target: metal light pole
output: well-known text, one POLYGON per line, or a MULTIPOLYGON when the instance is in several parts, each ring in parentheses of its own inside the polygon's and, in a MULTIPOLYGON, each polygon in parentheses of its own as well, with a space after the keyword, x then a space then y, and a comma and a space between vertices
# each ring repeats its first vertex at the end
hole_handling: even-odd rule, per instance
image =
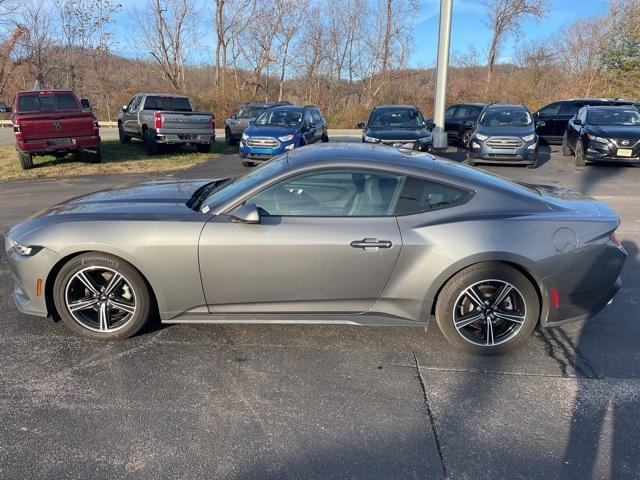
POLYGON ((450 47, 452 8, 453 0, 441 0, 440 5, 440 15, 437 66, 434 117, 434 121, 436 125, 433 131, 433 147, 436 149, 447 149, 447 135, 445 129, 445 113, 447 82, 450 47))

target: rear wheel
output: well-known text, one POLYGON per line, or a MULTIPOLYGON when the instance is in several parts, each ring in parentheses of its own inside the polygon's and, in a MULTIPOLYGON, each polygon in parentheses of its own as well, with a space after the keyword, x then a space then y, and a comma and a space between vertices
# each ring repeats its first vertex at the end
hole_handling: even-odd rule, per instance
POLYGON ((119 141, 123 144, 130 143, 131 139, 131 137, 124 132, 122 123, 119 123, 118 126, 119 141))
POLYGON ((33 156, 31 153, 25 152, 18 150, 18 157, 20 164, 20 165, 23 170, 27 170, 33 168, 33 156))
POLYGON ((99 145, 97 145, 95 150, 93 151, 87 151, 83 152, 85 157, 91 163, 100 163, 102 162, 102 158, 101 149, 99 145))
POLYGON ((327 133, 324 133, 322 136, 321 141, 324 142, 324 143, 329 142, 329 138, 327 133))
POLYGON ((575 162, 576 166, 585 166, 586 162, 584 154, 584 148, 583 144, 581 140, 579 140, 576 145, 575 152, 575 162))
POLYGON ((54 302, 58 313, 67 327, 76 334, 93 339, 112 339, 127 338, 136 334, 147 322, 151 313, 151 299, 147 285, 138 271, 125 261, 110 255, 98 253, 88 253, 73 258, 62 267, 54 283, 54 302))
POLYGON ((152 137, 148 129, 143 130, 143 144, 144 150, 146 155, 150 156, 158 153, 159 148, 157 143, 152 137))
POLYGON ((567 134, 565 133, 562 140, 561 154, 566 157, 571 156, 572 152, 568 144, 567 134))
POLYGON ((225 143, 226 141, 227 145, 232 146, 236 145, 236 142, 234 138, 233 137, 231 130, 228 128, 226 129, 225 130, 225 143))
POLYGON ((502 354, 521 346, 530 336, 538 322, 540 311, 538 295, 533 285, 522 273, 506 264, 488 262, 470 266, 452 277, 439 294, 436 307, 436 320, 443 334, 452 345, 468 353, 483 355, 502 354))

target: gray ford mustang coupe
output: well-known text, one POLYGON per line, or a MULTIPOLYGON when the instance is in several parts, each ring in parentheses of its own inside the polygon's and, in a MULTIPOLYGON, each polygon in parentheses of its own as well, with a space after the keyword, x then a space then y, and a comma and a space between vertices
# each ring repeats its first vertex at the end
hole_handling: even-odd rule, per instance
POLYGON ((590 317, 606 306, 620 287, 619 276, 627 255, 613 233, 620 223, 616 213, 606 205, 578 193, 547 186, 518 184, 464 165, 434 158, 428 154, 370 145, 324 144, 291 151, 238 178, 196 181, 164 181, 102 191, 73 199, 41 212, 11 229, 6 236, 7 256, 15 277, 15 301, 20 311, 34 315, 60 317, 72 332, 95 339, 125 338, 134 335, 155 315, 165 323, 293 323, 426 326, 433 313, 445 337, 458 348, 476 354, 502 353, 525 342, 538 323, 544 327, 590 317))

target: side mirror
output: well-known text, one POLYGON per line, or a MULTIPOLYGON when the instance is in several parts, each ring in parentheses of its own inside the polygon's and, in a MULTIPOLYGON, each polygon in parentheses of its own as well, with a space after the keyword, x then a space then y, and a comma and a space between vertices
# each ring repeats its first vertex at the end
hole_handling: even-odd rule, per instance
POLYGON ((248 124, 250 125, 248 126, 254 126, 256 122, 256 119, 253 119, 249 120, 248 124))
POLYGON ((545 121, 539 121, 537 122, 536 123, 536 128, 543 127, 547 124, 546 123, 545 121))
POLYGON ((357 128, 364 129, 366 127, 366 123, 365 122, 361 122, 357 124, 357 128))
POLYGON ((252 203, 244 205, 231 214, 230 219, 233 223, 256 224, 260 224, 260 214, 258 209, 256 205, 252 203))
POLYGON ((577 118, 573 120, 573 124, 579 126, 583 124, 582 120, 577 118))
POLYGON ((431 131, 436 127, 436 125, 433 121, 429 121, 428 123, 427 121, 427 129, 431 131))
POLYGON ((127 105, 123 105, 121 109, 123 112, 126 112, 128 108, 127 105))
POLYGON ((83 109, 88 110, 90 109, 90 103, 88 99, 84 98, 83 97, 80 101, 81 105, 83 109))

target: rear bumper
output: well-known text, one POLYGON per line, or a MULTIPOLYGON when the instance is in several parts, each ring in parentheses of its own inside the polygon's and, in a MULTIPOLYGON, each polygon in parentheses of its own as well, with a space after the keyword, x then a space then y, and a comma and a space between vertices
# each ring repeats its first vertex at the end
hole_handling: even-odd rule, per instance
POLYGON ((188 133, 157 133, 154 137, 155 141, 160 144, 210 144, 215 142, 215 134, 210 133, 210 132, 202 134, 196 133, 188 133))
MULTIPOLYGON (((612 300, 615 295, 622 288, 622 281, 619 276, 613 285, 608 290, 586 296, 569 308, 565 308, 564 314, 557 309, 552 309, 546 324, 547 327, 553 327, 562 325, 573 322, 585 320, 594 316, 604 309, 612 300)), ((575 298, 571 300, 576 302, 575 298)))
POLYGON ((17 141, 17 149, 23 152, 36 154, 37 153, 45 154, 60 151, 69 151, 87 149, 94 149, 100 144, 101 140, 100 135, 91 135, 93 136, 75 137, 63 137, 66 139, 68 138, 69 142, 56 144, 55 142, 62 140, 53 138, 49 139, 44 139, 21 141, 17 141))

